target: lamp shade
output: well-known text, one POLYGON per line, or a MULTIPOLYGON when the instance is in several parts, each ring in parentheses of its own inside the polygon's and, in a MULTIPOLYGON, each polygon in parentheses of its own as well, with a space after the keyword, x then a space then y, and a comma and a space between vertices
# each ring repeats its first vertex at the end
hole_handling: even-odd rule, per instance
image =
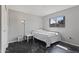
POLYGON ((24 23, 26 21, 22 20, 21 19, 21 23, 24 23))

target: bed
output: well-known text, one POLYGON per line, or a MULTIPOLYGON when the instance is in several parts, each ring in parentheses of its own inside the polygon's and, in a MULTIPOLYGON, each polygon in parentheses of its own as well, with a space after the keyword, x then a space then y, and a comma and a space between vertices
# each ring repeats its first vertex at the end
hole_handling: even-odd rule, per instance
POLYGON ((40 40, 45 42, 47 44, 46 47, 47 47, 51 46, 49 45, 58 41, 61 41, 61 37, 60 33, 56 32, 54 32, 43 30, 33 30, 32 33, 33 37, 34 37, 40 40))

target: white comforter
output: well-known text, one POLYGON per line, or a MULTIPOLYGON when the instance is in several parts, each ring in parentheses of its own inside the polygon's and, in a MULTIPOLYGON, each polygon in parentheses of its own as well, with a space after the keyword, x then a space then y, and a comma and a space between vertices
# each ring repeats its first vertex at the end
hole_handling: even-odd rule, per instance
POLYGON ((46 44, 47 47, 50 46, 51 43, 54 43, 61 40, 61 36, 60 33, 56 32, 52 32, 44 30, 35 30, 37 31, 33 31, 32 34, 34 37, 42 41, 46 42, 47 46, 46 44))

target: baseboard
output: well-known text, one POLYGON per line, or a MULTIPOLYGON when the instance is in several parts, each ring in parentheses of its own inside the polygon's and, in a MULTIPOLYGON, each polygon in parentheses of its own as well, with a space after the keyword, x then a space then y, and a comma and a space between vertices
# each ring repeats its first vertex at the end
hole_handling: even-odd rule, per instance
POLYGON ((78 46, 79 48, 79 45, 77 44, 72 43, 67 41, 61 41, 63 42, 76 46, 78 46))
POLYGON ((18 40, 12 40, 7 43, 9 43, 18 42, 18 40))
POLYGON ((16 40, 11 40, 7 43, 19 42, 20 41, 24 41, 22 40, 18 40, 14 39, 16 40))

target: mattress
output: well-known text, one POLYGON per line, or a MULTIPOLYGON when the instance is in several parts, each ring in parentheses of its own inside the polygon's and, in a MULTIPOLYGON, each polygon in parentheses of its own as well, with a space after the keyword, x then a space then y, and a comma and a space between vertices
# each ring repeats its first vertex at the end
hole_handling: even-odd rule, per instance
POLYGON ((44 30, 36 30, 32 31, 33 38, 34 37, 40 40, 45 42, 47 44, 46 47, 47 47, 51 46, 49 45, 58 41, 61 41, 61 37, 60 33, 56 32, 52 32, 44 30))

